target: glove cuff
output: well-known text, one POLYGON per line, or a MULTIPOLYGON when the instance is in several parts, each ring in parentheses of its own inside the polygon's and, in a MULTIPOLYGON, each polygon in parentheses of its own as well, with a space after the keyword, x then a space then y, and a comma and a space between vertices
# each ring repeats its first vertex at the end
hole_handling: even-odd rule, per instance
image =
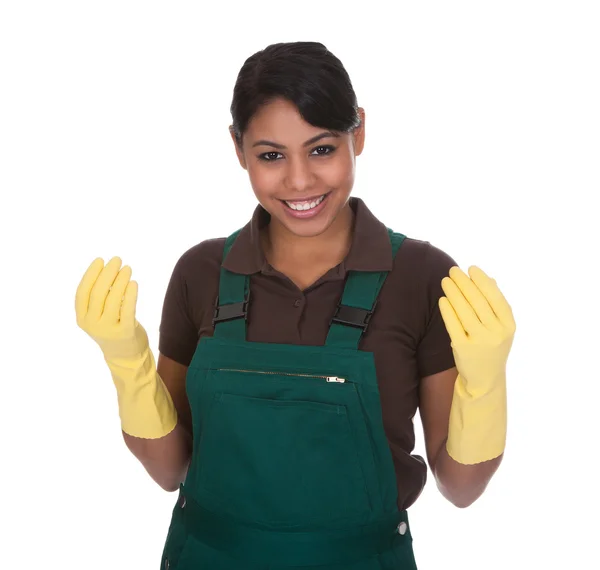
POLYGON ((117 392, 122 430, 131 436, 148 439, 157 439, 165 436, 173 430, 177 423, 177 413, 169 392, 157 371, 155 361, 151 351, 148 347, 141 356, 135 360, 128 359, 107 361, 117 392))
POLYGON ((493 389, 483 394, 477 395, 469 394, 464 381, 459 374, 456 381, 450 414, 448 436, 446 447, 448 454, 456 461, 463 464, 476 464, 496 458, 504 452, 506 442, 507 418, 506 382, 504 376, 492 383, 493 389))

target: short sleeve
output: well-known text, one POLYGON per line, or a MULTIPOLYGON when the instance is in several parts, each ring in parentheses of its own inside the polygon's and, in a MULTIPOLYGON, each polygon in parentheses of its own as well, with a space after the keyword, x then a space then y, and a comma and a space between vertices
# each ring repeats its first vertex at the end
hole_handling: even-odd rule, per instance
POLYGON ((429 313, 427 325, 417 347, 417 362, 420 378, 441 372, 455 366, 450 339, 440 312, 438 303, 440 298, 444 295, 441 283, 442 279, 448 275, 451 267, 458 265, 455 260, 443 251, 428 243, 428 250, 425 261, 427 268, 426 294, 429 313))
POLYGON ((188 290, 185 277, 186 253, 177 261, 168 284, 164 300, 159 331, 159 350, 161 354, 185 366, 189 366, 197 345, 198 331, 193 321, 191 308, 189 304, 188 290))

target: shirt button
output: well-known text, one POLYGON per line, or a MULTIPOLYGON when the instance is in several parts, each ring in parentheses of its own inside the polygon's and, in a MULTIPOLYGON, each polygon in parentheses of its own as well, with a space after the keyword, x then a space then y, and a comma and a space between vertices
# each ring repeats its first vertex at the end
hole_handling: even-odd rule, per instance
POLYGON ((294 308, 295 306, 297 308, 301 306, 302 302, 302 300, 301 299, 297 299, 294 303, 294 308))
POLYGON ((407 529, 407 524, 404 522, 400 522, 400 523, 397 528, 397 530, 398 534, 403 535, 406 533, 407 529))

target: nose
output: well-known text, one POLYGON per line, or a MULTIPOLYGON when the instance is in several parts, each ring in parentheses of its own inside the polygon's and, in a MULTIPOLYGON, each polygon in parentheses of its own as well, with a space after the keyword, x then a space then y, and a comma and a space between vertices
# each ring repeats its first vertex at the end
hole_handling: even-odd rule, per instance
POLYGON ((294 158, 288 160, 286 176, 285 177, 285 185, 287 189, 297 192, 303 192, 311 188, 314 184, 316 180, 316 175, 312 171, 308 159, 294 158))

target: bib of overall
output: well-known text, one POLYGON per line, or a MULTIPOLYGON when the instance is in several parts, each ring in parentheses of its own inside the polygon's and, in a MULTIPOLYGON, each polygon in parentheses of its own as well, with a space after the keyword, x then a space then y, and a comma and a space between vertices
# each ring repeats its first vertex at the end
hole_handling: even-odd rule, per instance
MULTIPOLYGON (((233 273, 221 268, 213 337, 201 339, 187 372, 186 389, 192 413, 193 449, 190 467, 175 504, 161 562, 161 570, 266 570, 312 568, 323 570, 416 570, 407 513, 397 508, 397 484, 389 445, 384 432, 374 358, 371 352, 359 351, 358 344, 373 311, 387 272, 350 272, 324 346, 312 346, 246 342, 246 332, 250 277, 233 273)), ((406 236, 389 231, 394 256, 406 236)), ((225 257, 239 232, 226 239, 225 257)))

